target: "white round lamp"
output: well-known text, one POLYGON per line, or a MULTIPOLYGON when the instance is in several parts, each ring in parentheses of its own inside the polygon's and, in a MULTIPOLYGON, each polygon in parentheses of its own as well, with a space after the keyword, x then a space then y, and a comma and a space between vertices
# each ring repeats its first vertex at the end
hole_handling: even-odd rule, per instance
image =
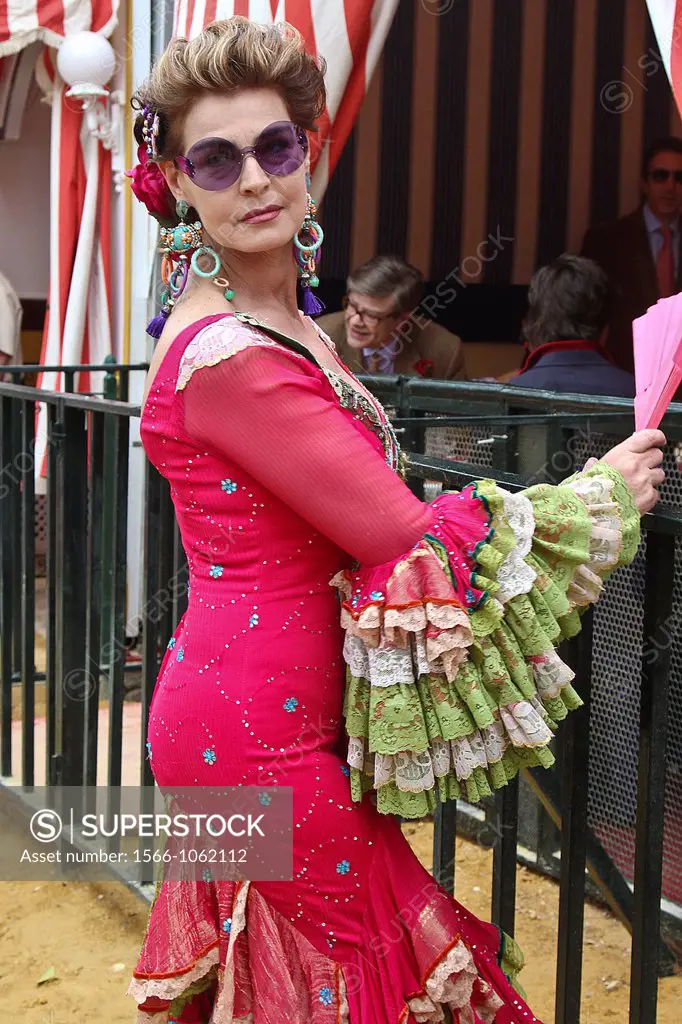
POLYGON ((115 72, 117 63, 116 55, 110 43, 101 35, 87 30, 67 35, 57 52, 57 68, 63 80, 71 87, 68 94, 74 96, 103 96, 108 94, 107 85, 115 72))

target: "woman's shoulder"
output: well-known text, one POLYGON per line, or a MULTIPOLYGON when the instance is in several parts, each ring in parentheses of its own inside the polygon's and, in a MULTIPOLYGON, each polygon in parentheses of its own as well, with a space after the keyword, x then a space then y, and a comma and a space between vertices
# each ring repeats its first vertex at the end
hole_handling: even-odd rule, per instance
POLYGON ((214 366, 231 358, 240 352, 253 347, 264 347, 292 353, 279 342, 269 337, 258 329, 258 323, 247 315, 236 312, 226 314, 207 323, 200 323, 199 327, 187 342, 179 361, 176 391, 184 390, 195 371, 201 368, 214 366))

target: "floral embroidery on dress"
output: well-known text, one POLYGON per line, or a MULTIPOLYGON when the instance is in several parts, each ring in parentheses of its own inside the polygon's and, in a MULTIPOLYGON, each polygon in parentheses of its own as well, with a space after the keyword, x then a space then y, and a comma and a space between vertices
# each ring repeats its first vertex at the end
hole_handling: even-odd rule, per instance
POLYGON ((283 707, 287 712, 294 712, 298 706, 299 702, 298 699, 292 696, 290 697, 284 702, 283 707))
POLYGON ((269 793, 265 792, 259 794, 258 798, 261 805, 266 806, 266 807, 270 805, 272 801, 272 797, 269 793))
POLYGON ((343 875, 347 874, 350 870, 351 865, 348 860, 344 859, 336 865, 336 870, 338 874, 343 875))
POLYGON ((232 918, 225 918, 222 923, 222 930, 227 934, 231 933, 232 927, 232 918))
POLYGON ((223 566, 219 565, 211 565, 209 572, 210 576, 215 579, 222 577, 224 570, 223 566))
POLYGON ((227 478, 221 481, 221 488, 223 492, 228 493, 233 493, 237 491, 238 487, 237 483, 229 478, 227 478))
POLYGON ((173 650, 176 644, 176 638, 172 636, 168 642, 167 647, 168 650, 173 650))
POLYGON ((347 777, 351 776, 350 775, 350 767, 346 764, 341 764, 340 768, 341 768, 342 773, 347 777))
POLYGON ((207 748, 202 755, 204 760, 207 765, 211 765, 215 764, 217 759, 215 751, 211 748, 207 748))
POLYGON ((148 741, 146 741, 146 747, 148 758, 151 762, 152 758, 152 752, 151 743, 148 739, 148 741))
POLYGON ((205 883, 210 883, 214 880, 210 869, 206 868, 202 872, 202 878, 205 883))
POLYGON ((258 625, 259 621, 259 617, 258 613, 253 613, 250 617, 249 622, 249 626, 252 628, 258 625))
POLYGON ((184 647, 179 647, 177 654, 176 659, 179 663, 180 662, 184 660, 185 651, 184 653, 184 647))
POLYGON ((333 1003, 333 994, 331 989, 327 986, 323 986, 319 992, 319 1002, 326 1006, 331 1006, 333 1003))

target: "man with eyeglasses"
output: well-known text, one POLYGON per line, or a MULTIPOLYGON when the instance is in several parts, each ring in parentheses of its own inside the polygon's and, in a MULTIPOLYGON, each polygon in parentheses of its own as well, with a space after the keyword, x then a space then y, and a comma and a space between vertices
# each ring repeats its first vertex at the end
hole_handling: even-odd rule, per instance
POLYGON ((417 268, 392 255, 379 255, 367 261, 351 272, 347 279, 347 291, 343 311, 322 316, 316 321, 331 338, 341 359, 354 373, 389 374, 429 377, 436 379, 464 378, 464 357, 459 337, 432 321, 420 306, 423 288, 423 276, 417 268))
POLYGON ((682 138, 670 137, 658 141, 649 148, 643 161, 641 176, 642 203, 635 211, 613 222, 594 226, 587 231, 580 254, 598 262, 607 273, 616 293, 605 347, 619 367, 633 373, 632 321, 641 315, 660 298, 674 294, 682 289, 681 231, 680 216, 682 209, 682 138))

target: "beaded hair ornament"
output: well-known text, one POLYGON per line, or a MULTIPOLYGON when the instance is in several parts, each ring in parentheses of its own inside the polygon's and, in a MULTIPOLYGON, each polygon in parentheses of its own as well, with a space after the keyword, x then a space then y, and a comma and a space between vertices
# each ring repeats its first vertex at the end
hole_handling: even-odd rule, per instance
POLYGON ((160 118, 158 112, 153 109, 148 103, 143 107, 143 119, 141 129, 141 133, 148 157, 152 159, 157 159, 159 154, 158 145, 158 139, 160 132, 160 118))

